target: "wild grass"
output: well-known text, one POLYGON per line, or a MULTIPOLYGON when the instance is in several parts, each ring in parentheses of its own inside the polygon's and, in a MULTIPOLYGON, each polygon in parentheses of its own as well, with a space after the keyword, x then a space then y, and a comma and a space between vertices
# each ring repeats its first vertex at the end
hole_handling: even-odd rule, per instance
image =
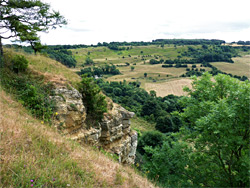
POLYGON ((131 168, 120 164, 110 159, 100 152, 93 149, 89 146, 81 145, 62 136, 52 127, 47 126, 42 122, 31 117, 23 107, 4 92, 0 86, 0 142, 1 140, 0 149, 1 153, 0 158, 1 163, 0 176, 0 187, 89 187, 155 187, 146 178, 142 177, 131 168))
POLYGON ((137 117, 133 117, 131 120, 131 128, 137 131, 138 132, 152 131, 155 130, 155 125, 154 123, 150 123, 147 121, 141 118, 137 117))
POLYGON ((92 175, 81 168, 77 164, 70 156, 71 149, 52 128, 46 127, 42 123, 28 115, 26 110, 19 104, 15 102, 2 91, 1 92, 1 97, 0 101, 1 111, 0 115, 1 117, 1 147, 1 177, 0 186, 3 187, 65 187, 75 185, 81 187, 85 186, 87 187, 89 183, 91 184, 93 178, 92 175), (50 135, 52 131, 55 135, 50 135))

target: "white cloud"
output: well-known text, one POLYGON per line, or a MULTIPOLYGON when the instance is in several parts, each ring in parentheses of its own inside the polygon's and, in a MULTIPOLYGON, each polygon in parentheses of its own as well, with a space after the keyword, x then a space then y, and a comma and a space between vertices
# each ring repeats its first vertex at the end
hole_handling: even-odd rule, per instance
POLYGON ((81 0, 72 0, 68 1, 58 0, 43 0, 50 3, 52 8, 61 12, 69 22, 68 26, 51 31, 47 34, 41 34, 41 38, 44 43, 51 44, 95 44, 99 42, 124 41, 150 41, 159 38, 215 38, 228 41, 249 40, 250 18, 249 10, 250 4, 250 0, 158 0, 81 0))

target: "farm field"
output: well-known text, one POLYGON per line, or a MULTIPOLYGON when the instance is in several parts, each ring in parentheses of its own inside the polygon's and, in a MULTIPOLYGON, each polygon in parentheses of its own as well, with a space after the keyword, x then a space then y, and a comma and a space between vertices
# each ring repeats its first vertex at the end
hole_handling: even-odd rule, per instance
MULTIPOLYGON (((106 77, 107 81, 121 81, 125 80, 129 82, 136 81, 140 82, 141 83, 141 87, 148 91, 152 90, 156 91, 157 96, 161 96, 162 97, 167 95, 172 94, 179 96, 185 94, 182 88, 185 86, 191 86, 191 79, 187 78, 179 78, 180 76, 186 72, 186 68, 163 68, 162 69, 161 64, 153 65, 141 63, 136 64, 138 65, 134 65, 135 69, 132 71, 130 70, 130 66, 126 67, 119 67, 119 71, 120 70, 122 74, 109 77, 106 77), (144 73, 147 73, 147 77, 144 77, 144 73)), ((197 68, 200 68, 200 65, 197 65, 197 68)), ((210 68, 206 68, 206 70, 210 70, 210 68)), ((189 68, 191 68, 191 65, 188 65, 189 68)))
MULTIPOLYGON (((104 79, 108 81, 116 81, 139 82, 141 87, 148 91, 152 90, 156 91, 157 96, 161 96, 162 97, 171 94, 178 95, 178 96, 186 94, 182 91, 184 86, 191 87, 191 79, 187 77, 186 78, 180 77, 187 72, 185 67, 176 68, 174 67, 163 68, 161 64, 151 64, 148 62, 152 59, 160 60, 173 59, 190 59, 190 57, 183 55, 190 47, 194 49, 200 49, 202 45, 184 45, 179 46, 173 45, 164 45, 162 48, 160 45, 138 46, 124 46, 126 50, 112 50, 104 46, 73 49, 71 51, 77 62, 76 68, 73 71, 80 71, 83 67, 86 68, 91 66, 84 64, 87 57, 93 60, 95 66, 101 66, 107 64, 115 64, 121 73, 118 75, 104 75, 104 79)), ((218 62, 210 63, 220 70, 224 72, 233 74, 234 75, 250 77, 250 57, 247 53, 239 57, 233 58, 235 63, 218 62)), ((208 67, 201 67, 201 64, 196 64, 196 70, 205 69, 205 71, 213 70, 208 67)), ((188 63, 187 68, 192 69, 192 65, 188 63)))
POLYGON ((212 63, 214 66, 224 72, 230 73, 234 75, 242 76, 246 75, 249 79, 250 75, 250 55, 246 55, 242 57, 239 57, 233 58, 234 63, 230 63, 220 62, 212 63))
POLYGON ((188 78, 180 78, 182 79, 178 79, 167 81, 169 82, 155 83, 145 83, 145 87, 144 85, 145 90, 149 92, 151 90, 157 91, 156 92, 157 96, 163 97, 168 95, 173 94, 178 96, 182 96, 187 94, 187 93, 183 91, 183 87, 187 86, 187 87, 191 88, 191 86, 192 80, 188 78))

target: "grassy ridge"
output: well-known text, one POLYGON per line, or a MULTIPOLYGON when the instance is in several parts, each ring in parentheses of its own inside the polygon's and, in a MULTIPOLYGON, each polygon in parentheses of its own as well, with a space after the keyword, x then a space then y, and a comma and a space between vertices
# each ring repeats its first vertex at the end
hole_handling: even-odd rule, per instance
POLYGON ((28 187, 32 186, 39 187, 43 186, 50 187, 55 187, 71 185, 87 186, 89 183, 93 185, 93 179, 92 175, 86 172, 86 170, 80 168, 75 161, 70 158, 70 154, 72 150, 69 144, 66 144, 60 136, 52 129, 44 126, 42 123, 26 114, 26 110, 19 104, 15 102, 2 91, 1 92, 0 106, 2 110, 0 114, 1 118, 1 161, 2 159, 1 168, 1 187, 28 187), (52 136, 51 133, 55 133, 52 136))
POLYGON ((12 56, 17 55, 23 55, 29 62, 29 66, 30 70, 34 72, 35 74, 39 74, 42 75, 49 80, 51 79, 53 80, 55 79, 59 81, 61 80, 62 82, 64 81, 72 83, 74 85, 75 83, 80 81, 80 76, 79 76, 65 66, 60 63, 45 56, 40 54, 34 55, 28 54, 21 51, 18 52, 11 49, 5 48, 4 51, 4 55, 8 61, 9 60, 10 60, 12 56))
MULTIPOLYGON (((101 64, 106 62, 110 63, 117 64, 128 62, 129 63, 136 62, 140 62, 141 60, 141 56, 149 56, 147 55, 155 56, 153 55, 161 56, 165 58, 177 58, 178 54, 182 52, 188 48, 184 46, 185 47, 179 46, 175 48, 174 45, 165 45, 163 48, 159 46, 155 45, 151 45, 149 46, 133 46, 132 49, 119 51, 110 50, 109 48, 105 47, 94 47, 88 48, 72 49, 73 54, 77 61, 77 65, 80 66, 85 61, 86 57, 89 57, 94 60, 94 62, 98 64, 101 63, 101 64), (130 55, 131 57, 128 56, 130 55)), ((150 59, 153 57, 146 57, 143 59, 150 59)))

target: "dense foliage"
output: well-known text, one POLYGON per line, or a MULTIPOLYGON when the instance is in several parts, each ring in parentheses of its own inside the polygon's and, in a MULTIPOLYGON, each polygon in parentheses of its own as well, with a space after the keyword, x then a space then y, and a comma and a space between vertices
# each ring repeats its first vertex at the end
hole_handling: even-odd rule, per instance
POLYGON ((2 46, 2 39, 6 39, 13 38, 20 40, 22 42, 27 42, 31 44, 32 49, 36 52, 43 48, 40 42, 40 38, 37 34, 37 32, 46 31, 51 28, 56 28, 56 26, 60 26, 66 24, 66 20, 60 14, 60 13, 50 9, 50 5, 40 1, 41 0, 0 0, 0 26, 1 24, 0 31, 0 54, 3 55, 2 46))
POLYGON ((61 50, 53 50, 49 48, 48 48, 44 50, 43 49, 43 53, 47 53, 48 54, 50 58, 55 59, 55 60, 60 62, 66 66, 69 67, 75 67, 76 65, 76 61, 74 57, 72 55, 72 51, 63 49, 61 50))
POLYGON ((50 123, 52 118, 55 105, 53 101, 48 97, 53 94, 52 90, 52 86, 49 84, 43 84, 43 77, 34 76, 27 70, 26 70, 28 66, 28 62, 24 56, 15 56, 11 59, 5 59, 5 66, 0 69, 0 82, 3 88, 8 92, 12 94, 36 117, 41 119, 46 122, 50 123))
POLYGON ((237 44, 242 45, 250 45, 250 41, 238 41, 237 44))
POLYGON ((100 77, 104 75, 116 75, 121 74, 119 70, 120 69, 117 69, 115 65, 111 64, 110 65, 108 64, 104 64, 106 65, 96 67, 94 66, 95 67, 90 67, 82 69, 81 70, 79 74, 81 75, 86 74, 89 76, 93 76, 92 77, 96 76, 100 77))
POLYGON ((147 120, 153 122, 151 123, 156 123, 156 127, 159 131, 168 132, 173 132, 178 131, 181 124, 177 117, 172 116, 170 113, 174 111, 178 111, 182 110, 177 101, 179 97, 173 95, 169 95, 165 97, 156 97, 156 94, 153 90, 149 93, 143 89, 139 87, 140 83, 136 82, 128 83, 126 81, 122 82, 105 82, 99 79, 97 82, 107 96, 111 97, 114 102, 120 104, 128 110, 135 112, 137 116, 142 117, 147 120), (168 124, 166 119, 170 120, 171 124, 168 124))
POLYGON ((156 180, 165 187, 226 187, 250 187, 249 176, 250 159, 249 146, 249 138, 250 134, 249 125, 249 120, 250 110, 249 108, 250 98, 249 94, 250 90, 250 85, 249 81, 242 82, 228 76, 220 74, 214 77, 215 81, 212 81, 212 76, 206 73, 199 79, 194 80, 192 90, 186 89, 189 93, 190 97, 181 98, 181 103, 186 107, 183 112, 175 114, 180 116, 184 124, 179 133, 166 138, 162 145, 154 147, 149 144, 144 147, 143 164, 142 168, 148 175, 152 179, 156 180))
POLYGON ((25 71, 28 67, 28 61, 24 56, 20 55, 17 55, 13 57, 11 61, 11 63, 13 67, 13 71, 16 73, 20 72, 21 71, 25 71))
POLYGON ((196 59, 197 62, 221 62, 219 61, 233 63, 232 59, 230 58, 237 56, 237 52, 233 47, 229 46, 225 46, 215 45, 211 46, 203 45, 202 48, 197 48, 190 46, 189 45, 188 50, 182 53, 183 56, 191 57, 195 59, 196 59))
POLYGON ((107 111, 107 104, 105 100, 105 96, 100 93, 101 90, 96 83, 95 83, 93 78, 91 77, 87 77, 87 75, 83 75, 82 78, 81 82, 78 85, 78 89, 81 94, 82 94, 82 98, 83 102, 87 109, 87 113, 89 118, 94 120, 99 121, 103 118, 103 113, 107 111))
POLYGON ((137 147, 137 151, 142 155, 146 154, 145 153, 145 149, 144 148, 145 146, 149 146, 154 148, 158 146, 162 146, 163 142, 166 140, 166 136, 160 132, 156 131, 147 131, 149 132, 145 132, 139 139, 138 145, 137 147))

